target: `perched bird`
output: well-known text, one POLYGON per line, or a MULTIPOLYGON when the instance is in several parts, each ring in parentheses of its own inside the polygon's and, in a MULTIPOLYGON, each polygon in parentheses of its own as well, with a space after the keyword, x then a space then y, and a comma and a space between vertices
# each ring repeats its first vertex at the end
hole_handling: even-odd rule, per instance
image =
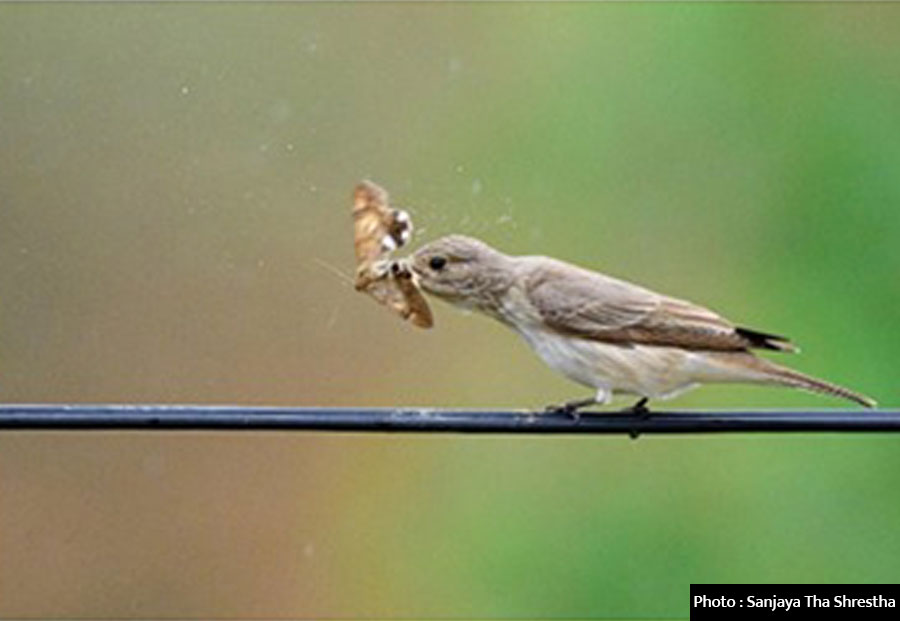
POLYGON ((753 354, 754 348, 793 353, 798 350, 784 337, 739 327, 706 308, 558 260, 541 256, 509 256, 474 238, 452 235, 425 245, 410 258, 409 265, 423 291, 449 303, 489 315, 518 332, 545 363, 568 378, 597 390, 593 398, 573 401, 554 408, 576 416, 578 409, 595 403, 608 404, 614 393, 634 394, 641 398, 631 411, 646 412, 647 399, 669 399, 703 383, 734 382, 785 386, 844 398, 872 408, 876 401, 859 393, 776 364, 753 354))

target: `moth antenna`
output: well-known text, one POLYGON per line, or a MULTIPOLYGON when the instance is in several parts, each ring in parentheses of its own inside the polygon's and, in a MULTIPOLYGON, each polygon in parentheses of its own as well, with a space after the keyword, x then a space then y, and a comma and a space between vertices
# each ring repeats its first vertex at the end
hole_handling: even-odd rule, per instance
POLYGON ((354 284, 354 279, 337 267, 317 257, 312 260, 321 267, 338 277, 338 279, 352 287, 354 284))

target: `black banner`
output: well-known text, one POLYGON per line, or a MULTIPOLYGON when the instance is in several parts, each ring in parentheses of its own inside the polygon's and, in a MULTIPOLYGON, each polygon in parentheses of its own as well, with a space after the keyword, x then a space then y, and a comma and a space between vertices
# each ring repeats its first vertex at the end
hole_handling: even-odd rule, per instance
POLYGON ((690 616, 691 620, 716 619, 799 619, 803 617, 819 619, 897 619, 900 602, 900 584, 873 585, 791 584, 692 584, 690 590, 690 616))

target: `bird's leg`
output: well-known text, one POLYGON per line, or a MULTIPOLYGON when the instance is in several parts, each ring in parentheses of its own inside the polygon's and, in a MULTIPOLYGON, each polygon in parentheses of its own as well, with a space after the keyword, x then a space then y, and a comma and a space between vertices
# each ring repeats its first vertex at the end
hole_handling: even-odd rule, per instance
POLYGON ((592 398, 575 400, 564 403, 560 405, 551 405, 544 409, 544 414, 565 414, 577 422, 580 418, 579 409, 593 405, 604 405, 609 403, 612 398, 612 392, 608 388, 600 387, 597 390, 596 396, 592 398))
POLYGON ((579 409, 597 404, 596 398, 590 398, 584 399, 569 401, 559 405, 550 405, 545 408, 544 414, 564 414, 576 421, 580 419, 579 409))
MULTIPOLYGON (((648 397, 643 397, 633 405, 623 410, 623 413, 631 414, 636 418, 642 421, 646 420, 651 415, 651 411, 647 407, 648 397)), ((637 439, 640 434, 639 429, 633 428, 629 431, 629 435, 632 440, 637 439)))
POLYGON ((647 405, 649 399, 647 397, 643 397, 633 405, 623 410, 623 413, 630 413, 642 419, 646 419, 650 416, 651 412, 647 405))

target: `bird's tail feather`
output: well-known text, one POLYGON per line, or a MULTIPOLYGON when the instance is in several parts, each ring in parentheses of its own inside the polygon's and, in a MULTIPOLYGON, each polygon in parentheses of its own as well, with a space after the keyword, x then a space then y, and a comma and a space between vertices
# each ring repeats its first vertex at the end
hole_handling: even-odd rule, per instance
POLYGON ((877 402, 872 398, 839 385, 817 378, 802 373, 754 356, 754 366, 765 375, 765 381, 818 393, 836 396, 855 402, 867 408, 873 408, 877 406, 877 402))

